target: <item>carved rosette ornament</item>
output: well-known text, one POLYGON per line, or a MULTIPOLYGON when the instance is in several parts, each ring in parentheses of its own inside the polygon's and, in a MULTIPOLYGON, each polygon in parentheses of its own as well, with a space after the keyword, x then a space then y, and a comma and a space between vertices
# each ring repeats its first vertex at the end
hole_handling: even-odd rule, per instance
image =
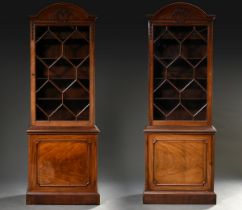
POLYGON ((184 23, 187 19, 191 18, 191 12, 188 10, 184 8, 177 8, 171 15, 171 19, 173 19, 178 23, 184 23))
POLYGON ((69 21, 67 20, 71 19, 72 15, 71 11, 65 8, 63 8, 58 10, 57 10, 54 16, 57 21, 64 22, 69 21))

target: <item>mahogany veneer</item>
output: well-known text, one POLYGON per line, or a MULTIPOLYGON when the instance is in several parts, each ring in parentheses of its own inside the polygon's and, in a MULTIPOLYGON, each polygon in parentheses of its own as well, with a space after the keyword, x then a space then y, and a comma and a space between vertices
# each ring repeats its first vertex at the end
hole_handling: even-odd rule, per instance
POLYGON ((143 203, 170 204, 212 204, 216 203, 216 195, 213 191, 214 187, 214 135, 216 131, 212 124, 212 75, 213 53, 213 26, 214 16, 207 15, 205 12, 196 6, 187 3, 177 2, 163 7, 154 14, 149 16, 149 125, 145 128, 146 164, 146 172, 145 191, 143 197, 143 203))
POLYGON ((100 204, 100 197, 97 190, 97 147, 99 130, 95 125, 94 100, 94 41, 95 17, 90 15, 83 9, 74 4, 66 3, 57 3, 50 5, 42 10, 35 16, 31 17, 31 39, 30 43, 31 47, 31 124, 28 130, 29 159, 28 164, 28 187, 26 200, 27 204, 100 204))

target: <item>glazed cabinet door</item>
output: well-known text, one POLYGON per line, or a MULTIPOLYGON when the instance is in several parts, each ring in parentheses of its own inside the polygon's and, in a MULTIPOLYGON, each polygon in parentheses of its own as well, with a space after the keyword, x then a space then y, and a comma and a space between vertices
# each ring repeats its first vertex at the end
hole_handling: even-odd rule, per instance
POLYGON ((148 168, 146 175, 147 182, 146 186, 147 190, 212 190, 213 186, 213 137, 212 135, 207 135, 165 134, 147 134, 146 144, 147 143, 146 159, 148 168))
POLYGON ((93 24, 90 23, 85 25, 80 24, 74 25, 68 24, 59 26, 51 25, 42 25, 34 24, 35 36, 32 40, 32 54, 35 54, 35 58, 32 62, 34 67, 31 74, 32 106, 32 124, 37 125, 62 125, 64 124, 72 126, 88 126, 93 124, 93 85, 94 87, 93 78, 94 71, 93 66, 94 53, 93 50, 94 43, 93 42, 93 24))

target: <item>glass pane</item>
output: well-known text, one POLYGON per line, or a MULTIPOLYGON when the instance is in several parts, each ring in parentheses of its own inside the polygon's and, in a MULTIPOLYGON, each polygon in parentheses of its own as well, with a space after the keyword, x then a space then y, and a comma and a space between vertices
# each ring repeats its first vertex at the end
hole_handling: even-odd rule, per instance
POLYGON ((36 44, 36 91, 36 120, 47 121, 76 121, 89 120, 89 108, 90 104, 89 95, 89 47, 89 26, 36 26, 35 40, 36 44))
POLYGON ((197 121, 206 120, 207 110, 207 26, 154 26, 154 52, 153 65, 154 69, 153 88, 153 99, 154 97, 153 106, 153 120, 193 120, 197 121))

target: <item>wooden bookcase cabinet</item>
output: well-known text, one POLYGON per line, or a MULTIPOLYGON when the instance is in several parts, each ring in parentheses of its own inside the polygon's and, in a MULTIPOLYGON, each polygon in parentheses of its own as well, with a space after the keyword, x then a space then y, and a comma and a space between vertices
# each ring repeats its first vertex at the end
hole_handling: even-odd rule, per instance
POLYGON ((95 17, 90 15, 83 9, 73 4, 67 3, 57 3, 50 5, 42 10, 35 16, 31 17, 31 38, 30 42, 31 48, 31 125, 27 132, 29 141, 29 158, 28 187, 26 200, 28 204, 99 204, 100 200, 97 190, 97 142, 99 130, 95 125, 94 102, 94 43, 95 17))
POLYGON ((216 196, 213 191, 214 163, 214 137, 215 129, 212 125, 211 107, 212 105, 212 75, 213 53, 213 22, 216 17, 208 15, 202 10, 196 6, 187 3, 179 2, 164 6, 154 14, 149 16, 149 125, 145 128, 146 148, 146 175, 145 190, 143 198, 144 203, 198 203, 203 204, 216 203, 216 196))

